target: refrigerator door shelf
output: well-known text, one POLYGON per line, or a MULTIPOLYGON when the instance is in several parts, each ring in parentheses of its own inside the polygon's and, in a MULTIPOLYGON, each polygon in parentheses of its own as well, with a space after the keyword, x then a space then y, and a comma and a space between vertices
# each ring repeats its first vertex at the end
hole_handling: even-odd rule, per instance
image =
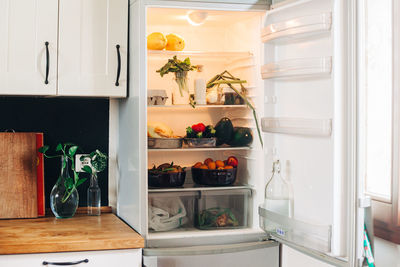
POLYGON ((261 34, 262 42, 266 43, 269 42, 280 42, 288 40, 304 38, 308 38, 314 35, 318 35, 324 33, 329 32, 331 28, 332 20, 332 14, 328 12, 324 13, 301 17, 281 22, 270 24, 267 27, 263 28, 261 34))
POLYGON ((275 62, 269 63, 261 67, 261 71, 262 79, 266 79, 283 78, 289 79, 308 77, 327 77, 331 74, 332 68, 332 57, 318 57, 316 58, 302 58, 286 60, 275 62))
POLYGON ((263 132, 276 133, 290 134, 297 135, 301 135, 317 137, 327 137, 331 136, 332 130, 332 119, 319 119, 297 118, 261 118, 262 130, 263 132))
POLYGON ((330 225, 317 225, 300 221, 271 211, 267 210, 264 205, 259 205, 260 227, 272 236, 272 237, 282 239, 295 244, 328 254, 331 250, 331 240, 332 230, 330 225))

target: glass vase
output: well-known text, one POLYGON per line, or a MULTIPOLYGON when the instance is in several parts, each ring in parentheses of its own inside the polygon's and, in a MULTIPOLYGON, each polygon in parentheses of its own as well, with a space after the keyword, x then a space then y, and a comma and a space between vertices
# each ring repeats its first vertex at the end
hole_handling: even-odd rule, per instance
POLYGON ((98 182, 97 172, 93 171, 90 178, 90 185, 87 191, 87 199, 88 215, 97 216, 101 215, 101 191, 99 187, 98 182))
POLYGON ((59 177, 50 194, 50 206, 52 211, 56 218, 69 218, 73 217, 77 209, 79 202, 79 195, 77 190, 74 184, 72 176, 70 175, 71 165, 69 158, 62 156, 61 159, 61 173, 59 177))

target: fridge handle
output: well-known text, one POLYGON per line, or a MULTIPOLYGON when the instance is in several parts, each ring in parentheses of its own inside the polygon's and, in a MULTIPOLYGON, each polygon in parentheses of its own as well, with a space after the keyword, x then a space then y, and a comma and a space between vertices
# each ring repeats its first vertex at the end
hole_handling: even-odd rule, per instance
POLYGON ((184 256, 207 255, 239 252, 252 250, 270 247, 274 247, 279 245, 279 243, 269 240, 265 240, 267 241, 262 241, 232 244, 214 245, 197 246, 185 247, 157 248, 147 248, 143 249, 143 256, 184 256))

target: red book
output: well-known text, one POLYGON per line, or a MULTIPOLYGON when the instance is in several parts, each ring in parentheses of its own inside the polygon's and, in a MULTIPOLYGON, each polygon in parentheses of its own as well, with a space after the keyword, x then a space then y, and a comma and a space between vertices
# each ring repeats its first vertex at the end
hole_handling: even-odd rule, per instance
MULTIPOLYGON (((37 151, 37 198, 38 216, 41 217, 45 216, 45 203, 44 182, 44 158, 43 154, 37 151)), ((36 146, 37 150, 44 145, 43 137, 43 133, 36 133, 36 146)))

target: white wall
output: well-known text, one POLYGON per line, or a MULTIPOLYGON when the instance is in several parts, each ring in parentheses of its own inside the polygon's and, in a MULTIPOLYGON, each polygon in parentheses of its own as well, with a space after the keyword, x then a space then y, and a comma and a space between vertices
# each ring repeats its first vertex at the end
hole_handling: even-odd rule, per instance
POLYGON ((375 242, 374 240, 375 248, 375 256, 376 266, 379 267, 400 267, 400 245, 395 244, 382 239, 378 238, 375 237, 375 242))

